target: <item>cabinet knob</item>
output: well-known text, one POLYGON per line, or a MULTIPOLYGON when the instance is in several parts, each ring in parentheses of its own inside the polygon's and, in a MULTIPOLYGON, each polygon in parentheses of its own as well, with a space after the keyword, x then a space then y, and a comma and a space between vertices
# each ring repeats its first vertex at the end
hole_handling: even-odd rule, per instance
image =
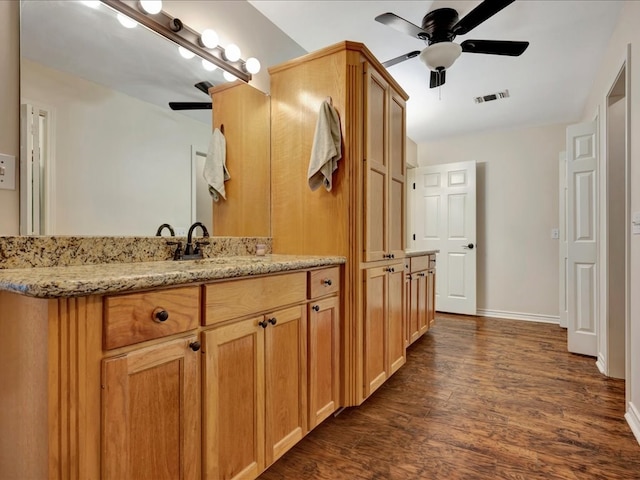
POLYGON ((195 352, 199 351, 201 347, 201 343, 198 341, 194 341, 189 344, 189 348, 195 352))
POLYGON ((324 286, 331 286, 332 284, 332 280, 330 279, 324 279, 322 282, 324 286))
POLYGON ((258 325, 264 329, 265 327, 266 329, 268 325, 267 321, 262 321, 258 322, 258 325))
POLYGON ((165 310, 161 308, 156 308, 153 312, 153 317, 154 321, 156 321, 160 323, 165 322, 169 317, 169 313, 165 310))
POLYGON ((270 323, 272 325, 276 325, 277 321, 277 318, 273 317, 273 318, 268 319, 268 323, 270 323))
POLYGON ((313 310, 316 312, 318 312, 320 309, 319 305, 313 305, 312 307, 312 311, 313 310))
POLYGON ((384 270, 391 273, 392 273, 396 270, 392 267, 389 267, 384 270))

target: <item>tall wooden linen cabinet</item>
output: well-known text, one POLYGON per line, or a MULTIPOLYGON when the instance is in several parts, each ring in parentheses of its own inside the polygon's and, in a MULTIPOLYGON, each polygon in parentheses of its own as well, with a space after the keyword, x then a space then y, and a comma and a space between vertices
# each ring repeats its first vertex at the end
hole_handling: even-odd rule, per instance
POLYGON ((341 255, 347 257, 342 283, 341 376, 341 402, 343 406, 359 405, 405 362, 404 292, 405 198, 405 102, 409 97, 363 44, 346 41, 268 69, 271 76, 271 166, 272 232, 274 253, 341 255), (323 100, 330 100, 340 116, 343 147, 338 169, 334 174, 331 192, 321 187, 313 193, 308 186, 307 173, 318 113, 323 100))

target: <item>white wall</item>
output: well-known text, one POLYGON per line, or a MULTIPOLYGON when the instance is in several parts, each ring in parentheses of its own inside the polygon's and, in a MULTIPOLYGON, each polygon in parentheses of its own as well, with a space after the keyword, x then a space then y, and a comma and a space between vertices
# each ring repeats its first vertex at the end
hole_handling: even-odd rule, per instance
POLYGON ((53 108, 54 117, 55 165, 55 199, 53 211, 55 218, 53 234, 66 235, 153 235, 159 225, 166 222, 176 227, 188 227, 191 222, 191 144, 206 150, 209 141, 210 125, 192 119, 180 113, 146 103, 85 80, 27 61, 23 61, 22 97, 53 108))
MULTIPOLYGON (((626 56, 627 45, 631 43, 631 63, 626 67, 630 69, 631 86, 630 107, 630 123, 631 127, 630 138, 630 186, 631 212, 640 212, 640 127, 640 82, 640 30, 637 23, 640 18, 640 2, 628 1, 623 5, 618 24, 610 40, 605 56, 598 69, 598 75, 594 82, 582 116, 586 120, 590 118, 596 110, 603 112, 606 106, 605 99, 626 56)), ((636 437, 640 442, 640 296, 636 294, 640 289, 640 235, 631 235, 630 240, 630 259, 629 263, 630 281, 629 289, 630 294, 629 307, 630 323, 627 338, 628 353, 627 362, 628 369, 626 377, 627 387, 627 419, 636 437)), ((604 138, 605 127, 602 122, 600 139, 604 138)), ((601 152, 605 151, 602 144, 601 152)))
POLYGON ((418 145, 418 161, 421 166, 475 160, 477 165, 477 305, 479 314, 547 321, 558 321, 559 310, 558 299, 558 240, 551 239, 551 229, 558 227, 558 153, 564 150, 566 125, 563 124, 458 137, 418 145))

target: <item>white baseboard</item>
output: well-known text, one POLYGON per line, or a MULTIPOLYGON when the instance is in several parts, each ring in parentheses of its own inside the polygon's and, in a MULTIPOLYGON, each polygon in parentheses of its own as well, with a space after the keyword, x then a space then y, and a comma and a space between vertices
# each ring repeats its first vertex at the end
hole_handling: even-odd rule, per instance
POLYGON ((495 310, 477 309, 477 316, 493 317, 498 318, 518 320, 548 323, 559 324, 559 316, 548 315, 527 313, 503 311, 495 310))
POLYGON ((606 367, 606 363, 604 359, 599 352, 597 357, 596 364, 596 365, 601 374, 608 376, 606 367))
POLYGON ((640 413, 633 403, 630 402, 626 413, 625 418, 631 429, 635 437, 640 445, 640 413))

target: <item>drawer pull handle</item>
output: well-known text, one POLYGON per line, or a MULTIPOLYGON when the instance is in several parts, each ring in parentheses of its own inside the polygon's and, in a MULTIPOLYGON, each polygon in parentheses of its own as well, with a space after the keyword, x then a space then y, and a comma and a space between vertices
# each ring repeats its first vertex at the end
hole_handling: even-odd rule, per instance
POLYGON ((272 325, 276 325, 277 321, 277 318, 273 317, 273 318, 268 319, 268 322, 272 325))
POLYGON ((258 322, 258 325, 264 329, 265 327, 266 329, 268 325, 267 321, 262 321, 258 322))
POLYGON ((332 284, 332 280, 330 279, 324 279, 323 282, 322 282, 324 286, 331 286, 332 284))
POLYGON ((193 351, 195 352, 199 351, 201 347, 201 343, 198 341, 194 341, 189 344, 189 348, 193 351))
POLYGON ((396 270, 392 267, 387 267, 389 268, 385 268, 385 271, 392 273, 396 270))
POLYGON ((319 305, 314 305, 313 307, 312 305, 312 310, 316 312, 318 312, 320 309, 319 305))
POLYGON ((161 323, 165 322, 169 317, 169 313, 165 310, 160 308, 156 308, 158 309, 154 310, 153 315, 154 321, 161 323))

